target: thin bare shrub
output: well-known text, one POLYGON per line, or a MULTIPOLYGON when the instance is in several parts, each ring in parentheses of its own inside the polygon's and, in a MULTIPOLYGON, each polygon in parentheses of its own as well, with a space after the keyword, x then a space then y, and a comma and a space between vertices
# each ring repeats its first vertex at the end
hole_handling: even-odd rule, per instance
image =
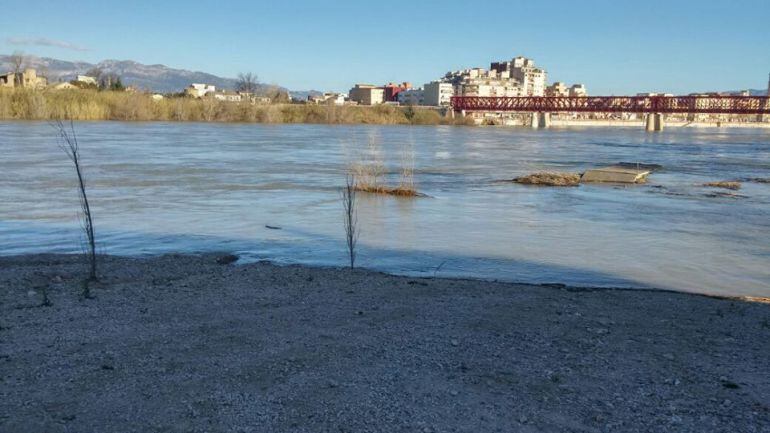
POLYGON ((344 225, 346 237, 346 244, 348 252, 349 262, 351 270, 355 267, 356 251, 356 247, 359 234, 357 222, 356 198, 357 192, 356 183, 356 179, 354 175, 348 174, 346 177, 346 183, 341 192, 344 215, 344 225))
POLYGON ((66 154, 73 164, 78 180, 78 188, 80 203, 81 218, 82 228, 86 237, 86 255, 89 267, 89 274, 83 285, 83 296, 87 298, 91 297, 89 285, 93 282, 97 281, 97 268, 96 245, 92 214, 87 194, 85 178, 81 165, 81 159, 79 149, 79 144, 75 132, 72 120, 67 128, 62 122, 57 120, 53 124, 59 136, 59 146, 66 154))
POLYGON ((350 170, 356 181, 355 186, 360 191, 378 193, 385 187, 382 184, 385 172, 385 168, 381 158, 381 153, 378 142, 374 137, 370 137, 368 145, 368 154, 364 160, 352 164, 350 170))

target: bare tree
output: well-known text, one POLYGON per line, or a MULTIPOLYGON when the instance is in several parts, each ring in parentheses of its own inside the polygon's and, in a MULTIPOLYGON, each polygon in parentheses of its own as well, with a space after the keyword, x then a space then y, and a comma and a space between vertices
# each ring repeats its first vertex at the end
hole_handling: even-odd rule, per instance
POLYGON ((86 253, 89 265, 89 277, 84 281, 83 292, 84 297, 90 298, 91 296, 89 285, 97 280, 96 246, 92 214, 87 195, 85 179, 82 169, 78 141, 75 132, 73 123, 71 120, 68 129, 59 119, 52 124, 57 131, 59 136, 59 145, 73 163, 78 180, 78 186, 81 209, 82 227, 86 236, 87 244, 87 251, 86 253))
POLYGON ((350 268, 353 269, 355 265, 356 253, 356 246, 359 234, 357 223, 356 198, 357 190, 355 176, 349 173, 346 178, 346 186, 341 190, 344 214, 344 225, 346 236, 346 242, 349 256, 350 268))
POLYGON ((15 51, 11 56, 11 63, 13 68, 14 80, 14 85, 18 87, 21 83, 18 75, 23 69, 26 59, 26 57, 22 51, 15 51))
POLYGON ((258 89, 258 76, 250 72, 246 73, 239 73, 236 82, 236 90, 240 92, 245 93, 255 94, 258 89))
POLYGON ((83 86, 90 88, 94 87, 94 85, 96 89, 101 89, 103 85, 105 78, 105 72, 101 68, 97 67, 93 67, 87 71, 85 75, 94 78, 96 84, 86 84, 83 86))
POLYGON ((98 82, 101 79, 104 72, 101 68, 97 67, 93 67, 87 71, 85 75, 92 77, 98 82))
POLYGON ((285 90, 275 85, 271 85, 264 93, 269 98, 272 103, 285 103, 290 101, 290 97, 289 93, 285 90))
POLYGON ((102 90, 123 91, 125 88, 119 75, 112 73, 104 74, 99 82, 99 88, 102 90))

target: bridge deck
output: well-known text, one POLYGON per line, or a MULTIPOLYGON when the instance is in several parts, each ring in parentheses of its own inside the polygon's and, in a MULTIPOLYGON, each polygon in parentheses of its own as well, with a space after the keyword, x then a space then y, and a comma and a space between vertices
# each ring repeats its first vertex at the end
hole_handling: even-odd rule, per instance
POLYGON ((607 96, 572 97, 561 96, 555 97, 492 97, 458 96, 451 99, 452 108, 457 111, 528 112, 545 112, 642 113, 743 114, 770 114, 770 97, 766 96, 607 96))

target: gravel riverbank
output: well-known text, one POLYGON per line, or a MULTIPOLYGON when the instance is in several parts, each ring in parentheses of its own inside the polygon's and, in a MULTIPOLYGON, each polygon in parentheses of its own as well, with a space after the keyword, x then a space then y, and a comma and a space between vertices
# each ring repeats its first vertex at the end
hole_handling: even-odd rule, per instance
POLYGON ((770 304, 657 291, 580 289, 460 280, 408 278, 372 272, 292 266, 219 264, 217 255, 188 256, 174 255, 143 259, 104 257, 101 264, 102 281, 93 289, 96 299, 78 300, 82 263, 74 256, 40 255, 0 258, 0 432, 564 432, 770 432, 770 304), (39 307, 44 288, 54 305, 39 307))

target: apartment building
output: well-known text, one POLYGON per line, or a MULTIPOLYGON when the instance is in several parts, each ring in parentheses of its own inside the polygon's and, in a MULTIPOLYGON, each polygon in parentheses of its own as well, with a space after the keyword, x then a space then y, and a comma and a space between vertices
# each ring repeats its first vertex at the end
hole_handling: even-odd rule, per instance
MULTIPOLYGON (((500 97, 535 96, 544 96, 546 92, 546 73, 544 69, 536 68, 533 60, 522 57, 517 57, 509 61, 492 62, 489 70, 481 68, 472 68, 447 73, 440 81, 444 83, 452 83, 453 95, 462 96, 500 97)), ((426 90, 426 103, 431 103, 435 101, 428 95, 433 93, 426 90)), ((445 96, 445 100, 452 96, 445 96)))
POLYGON ((344 105, 347 97, 347 95, 341 93, 327 92, 320 95, 308 95, 307 102, 319 105, 323 104, 344 105))
POLYGON ((377 105, 385 102, 385 88, 367 84, 357 84, 349 91, 349 100, 362 105, 377 105))
POLYGON ((397 100, 400 105, 410 105, 414 106, 423 105, 428 105, 424 99, 424 89, 408 89, 402 91, 397 94, 397 100))
POLYGON ((569 88, 569 96, 580 97, 584 97, 588 95, 585 85, 581 84, 575 84, 569 88))
POLYGON ((449 106, 451 102, 451 98, 455 93, 452 83, 438 81, 434 81, 424 85, 424 105, 433 106, 449 106))
POLYGON ((199 98, 203 97, 210 93, 215 93, 217 88, 213 85, 199 83, 193 83, 185 89, 185 94, 188 96, 199 98))
POLYGON ((546 93, 545 91, 546 96, 569 96, 570 92, 570 88, 566 84, 562 82, 555 82, 551 85, 546 87, 546 93))
POLYGON ((587 96, 587 92, 586 87, 582 84, 575 84, 569 87, 563 82, 556 82, 551 85, 546 87, 545 96, 565 96, 582 97, 587 96))
POLYGON ((400 92, 408 90, 412 88, 411 83, 407 82, 400 83, 402 84, 389 83, 384 86, 384 98, 385 102, 398 102, 398 95, 400 92))
POLYGON ((47 84, 47 78, 40 76, 38 76, 36 70, 31 68, 27 68, 23 72, 15 73, 12 72, 0 75, 0 87, 20 87, 37 89, 45 87, 47 84))
POLYGON ((511 79, 515 79, 520 83, 523 90, 523 96, 544 96, 546 88, 547 74, 545 70, 535 67, 534 60, 519 56, 510 61, 496 62, 492 63, 491 69, 499 74, 506 76, 511 79))

